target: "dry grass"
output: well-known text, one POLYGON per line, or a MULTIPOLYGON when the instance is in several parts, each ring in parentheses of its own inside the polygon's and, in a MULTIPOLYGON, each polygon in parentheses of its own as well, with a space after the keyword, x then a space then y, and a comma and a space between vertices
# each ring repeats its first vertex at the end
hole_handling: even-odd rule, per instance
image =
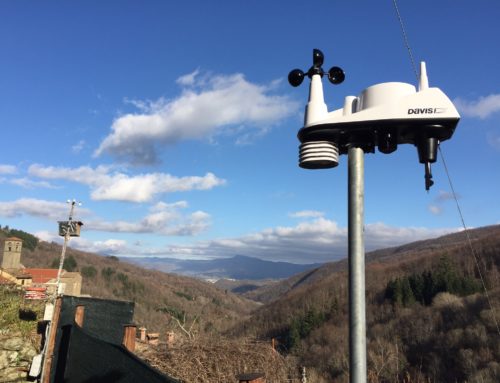
POLYGON ((164 344, 156 347, 145 346, 137 353, 150 364, 159 370, 183 382, 195 383, 202 382, 220 383, 235 382, 237 374, 256 372, 263 372, 266 377, 266 382, 271 383, 294 381, 298 382, 298 372, 294 364, 272 349, 271 344, 247 340, 234 340, 206 338, 188 342, 169 348, 164 344))

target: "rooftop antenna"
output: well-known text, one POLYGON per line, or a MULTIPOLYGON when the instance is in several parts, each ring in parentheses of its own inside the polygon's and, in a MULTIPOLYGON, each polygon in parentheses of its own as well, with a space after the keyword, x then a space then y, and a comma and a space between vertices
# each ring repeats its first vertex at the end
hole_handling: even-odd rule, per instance
POLYGON ((81 206, 81 202, 77 202, 75 199, 71 200, 68 199, 67 202, 70 206, 70 211, 68 221, 59 221, 59 235, 64 237, 64 241, 60 258, 59 266, 58 270, 55 295, 62 293, 60 290, 61 278, 65 257, 67 245, 71 237, 76 237, 80 236, 80 228, 83 224, 82 222, 73 220, 75 205, 81 206))
MULTIPOLYGON (((313 66, 305 73, 299 69, 295 69, 290 72, 288 78, 290 84, 295 87, 302 83, 306 75, 310 78, 309 99, 305 109, 304 125, 297 134, 300 142, 299 155, 299 166, 308 169, 324 169, 338 166, 340 154, 348 154, 348 250, 349 272, 349 348, 350 383, 365 383, 367 378, 366 355, 366 333, 364 237, 364 152, 375 152, 375 148, 386 155, 394 152, 400 144, 412 144, 417 147, 419 162, 425 165, 425 189, 429 190, 433 184, 431 166, 436 160, 439 143, 451 138, 460 118, 455 106, 439 88, 429 87, 425 63, 421 63, 418 90, 411 84, 396 82, 381 83, 368 87, 357 96, 346 96, 343 108, 329 112, 324 101, 322 84, 324 55, 319 49, 313 49, 313 66)), ((332 67, 326 74, 332 84, 341 84, 346 76, 340 67, 332 67)))

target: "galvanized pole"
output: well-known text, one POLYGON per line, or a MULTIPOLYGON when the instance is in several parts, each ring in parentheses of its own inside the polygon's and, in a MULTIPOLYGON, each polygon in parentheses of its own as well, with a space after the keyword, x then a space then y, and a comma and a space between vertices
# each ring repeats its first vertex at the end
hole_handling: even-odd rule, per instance
POLYGON ((349 272, 349 339, 350 351, 349 355, 350 369, 350 383, 367 383, 366 334, 365 293, 365 260, 364 231, 364 150, 358 147, 351 146, 348 150, 348 250, 349 272))

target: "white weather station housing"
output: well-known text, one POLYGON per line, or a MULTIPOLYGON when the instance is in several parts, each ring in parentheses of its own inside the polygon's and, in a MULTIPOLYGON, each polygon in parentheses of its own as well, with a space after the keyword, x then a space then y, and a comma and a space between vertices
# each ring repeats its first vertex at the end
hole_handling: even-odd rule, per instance
POLYGON ((301 143, 300 148, 299 165, 304 168, 311 169, 331 168, 338 165, 338 155, 347 153, 350 146, 356 146, 362 148, 364 152, 374 152, 376 146, 380 152, 388 154, 396 150, 398 144, 413 144, 417 147, 420 163, 425 164, 425 186, 427 191, 433 184, 430 164, 435 162, 439 143, 451 137, 460 118, 456 108, 450 100, 439 88, 429 87, 425 63, 420 64, 420 79, 417 90, 413 84, 397 82, 380 83, 367 88, 358 96, 346 96, 343 108, 328 113, 323 94, 322 78, 325 73, 332 84, 340 84, 345 78, 344 72, 339 67, 333 67, 326 74, 322 68, 324 57, 320 50, 313 49, 313 66, 305 73, 299 69, 292 70, 287 78, 292 86, 299 86, 306 75, 311 79, 309 97, 305 112, 304 127, 299 131, 298 136, 301 143))
POLYGON ((398 82, 390 82, 373 85, 361 92, 359 96, 346 96, 343 108, 329 112, 324 101, 322 79, 325 73, 332 84, 341 84, 346 76, 340 67, 332 67, 326 74, 322 68, 324 57, 320 50, 313 49, 313 64, 306 73, 299 69, 292 70, 287 77, 292 86, 299 86, 307 75, 310 79, 309 99, 305 111, 304 126, 298 131, 298 137, 301 143, 299 153, 299 166, 308 169, 320 169, 336 167, 339 162, 339 155, 348 154, 348 257, 349 279, 349 368, 351 383, 365 383, 367 378, 366 337, 364 217, 364 152, 375 152, 375 146, 381 152, 387 154, 394 152, 399 144, 414 144, 417 148, 420 163, 425 164, 425 187, 427 191, 432 185, 431 163, 436 162, 439 143, 452 137, 460 116, 450 100, 440 89, 429 87, 425 63, 421 63, 418 88, 410 84, 398 82))

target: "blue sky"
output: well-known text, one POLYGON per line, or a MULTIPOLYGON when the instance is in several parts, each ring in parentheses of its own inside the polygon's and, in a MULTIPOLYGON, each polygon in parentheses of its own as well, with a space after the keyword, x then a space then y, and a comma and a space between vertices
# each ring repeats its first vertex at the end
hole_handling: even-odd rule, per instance
MULTIPOLYGON (((221 257, 239 254, 302 263, 330 261, 346 256, 347 214, 347 159, 344 155, 339 166, 332 170, 312 171, 299 169, 297 131, 301 128, 308 87, 291 88, 286 79, 291 68, 309 68, 313 47, 325 52, 325 68, 338 65, 346 71, 346 82, 336 87, 324 81, 325 99, 330 111, 342 106, 345 95, 357 95, 369 85, 390 81, 416 83, 392 1, 315 1, 314 5, 296 1, 44 1, 0 1, 0 123, 2 127, 0 224, 31 232, 48 241, 58 240, 56 221, 66 219, 69 211, 68 198, 83 202, 74 215, 85 223, 81 238, 71 240, 71 247, 120 256, 155 256, 197 258, 221 257)), ((498 48, 500 5, 497 1, 399 1, 399 5, 415 61, 426 61, 430 85, 440 87, 455 103, 462 117, 454 137, 441 145, 468 226, 475 227, 499 223, 500 105, 500 55, 498 48)), ((433 167, 435 184, 428 194, 424 189, 423 170, 413 146, 402 146, 393 155, 366 154, 366 242, 367 250, 433 237, 459 229, 461 225, 441 159, 433 167)))

